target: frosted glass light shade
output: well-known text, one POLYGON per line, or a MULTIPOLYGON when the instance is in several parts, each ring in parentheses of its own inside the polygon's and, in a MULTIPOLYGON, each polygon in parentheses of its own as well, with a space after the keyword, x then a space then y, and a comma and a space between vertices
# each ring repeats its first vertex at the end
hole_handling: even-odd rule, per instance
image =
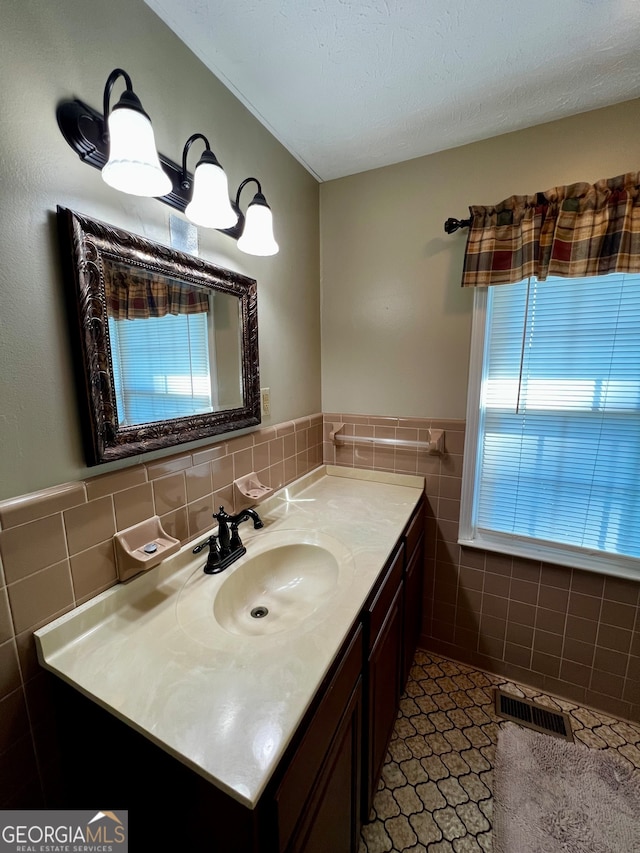
POLYGON ((232 208, 229 196, 228 182, 225 172, 217 162, 208 162, 202 159, 196 166, 194 174, 192 198, 185 210, 186 217, 195 224, 206 228, 227 229, 232 227, 237 223, 238 215, 232 208))
POLYGON ((261 193, 258 193, 248 207, 245 216, 244 230, 238 241, 238 248, 248 254, 263 256, 275 255, 280 249, 273 235, 273 221, 272 212, 261 193))
POLYGON ((109 132, 109 160, 102 170, 102 175, 105 182, 117 190, 137 196, 160 197, 172 192, 172 182, 161 166, 158 156, 151 122, 145 114, 136 110, 116 107, 110 113, 107 120, 109 132))

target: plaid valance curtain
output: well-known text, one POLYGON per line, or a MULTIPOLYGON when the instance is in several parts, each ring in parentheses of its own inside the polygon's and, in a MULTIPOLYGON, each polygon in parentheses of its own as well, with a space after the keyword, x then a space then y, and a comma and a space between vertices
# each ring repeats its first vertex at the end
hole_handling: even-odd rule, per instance
POLYGON ((640 171, 598 181, 594 184, 579 183, 564 187, 559 187, 531 196, 513 196, 492 207, 470 206, 471 222, 466 249, 462 282, 463 287, 516 283, 533 275, 542 282, 549 276, 570 277, 586 277, 618 272, 640 272, 640 171))
POLYGON ((162 317, 168 314, 192 314, 203 313, 209 310, 209 295, 207 291, 177 280, 139 268, 113 262, 104 264, 104 276, 108 316, 118 320, 125 319, 143 319, 153 317, 162 317))

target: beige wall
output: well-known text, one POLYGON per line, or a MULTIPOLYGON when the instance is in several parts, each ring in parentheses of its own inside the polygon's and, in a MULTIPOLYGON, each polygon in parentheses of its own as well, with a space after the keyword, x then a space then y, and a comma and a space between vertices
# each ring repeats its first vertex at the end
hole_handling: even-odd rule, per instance
POLYGON ((470 204, 493 204, 511 195, 535 193, 559 185, 610 177, 639 169, 638 104, 637 100, 321 185, 322 373, 323 410, 407 417, 464 418, 473 295, 459 287, 467 231, 447 236, 442 227, 447 217, 466 218, 470 204))
MULTIPOLYGON (((263 421, 266 427, 320 410, 320 353, 318 184, 196 59, 141 0, 53 0, 4 3, 0 42, 0 193, 2 213, 0 251, 0 499, 127 466, 139 460, 86 470, 83 456, 57 249, 54 213, 59 204, 162 242, 169 242, 169 207, 154 200, 126 196, 105 186, 98 171, 81 163, 58 130, 55 113, 57 102, 75 96, 101 111, 104 85, 112 68, 122 67, 131 75, 133 86, 153 120, 159 150, 179 162, 185 141, 193 132, 204 132, 227 172, 232 194, 245 176, 256 175, 273 209, 281 252, 266 260, 241 254, 232 240, 215 232, 200 230, 200 254, 215 262, 254 277, 258 282, 261 382, 271 388, 271 416, 263 421)), ((113 94, 116 101, 122 89, 121 81, 113 94)))

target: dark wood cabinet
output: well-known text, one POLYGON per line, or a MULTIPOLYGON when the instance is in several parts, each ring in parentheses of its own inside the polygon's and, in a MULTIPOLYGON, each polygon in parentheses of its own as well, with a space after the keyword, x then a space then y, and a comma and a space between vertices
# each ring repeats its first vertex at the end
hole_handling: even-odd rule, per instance
POLYGON ((357 853, 361 822, 367 820, 395 722, 399 701, 420 634, 424 540, 424 504, 422 500, 378 577, 356 620, 255 808, 247 809, 129 726, 60 681, 61 742, 67 744, 63 758, 67 777, 57 808, 75 807, 79 802, 110 802, 115 798, 131 811, 132 839, 143 830, 162 849, 202 849, 233 853, 357 853), (100 773, 80 774, 87 742, 92 744, 92 760, 100 773))

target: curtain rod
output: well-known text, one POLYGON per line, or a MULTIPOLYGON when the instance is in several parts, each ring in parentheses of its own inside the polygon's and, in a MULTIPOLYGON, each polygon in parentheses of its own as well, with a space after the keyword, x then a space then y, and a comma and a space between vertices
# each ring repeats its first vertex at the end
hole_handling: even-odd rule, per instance
POLYGON ((471 218, 462 220, 460 220, 453 218, 448 218, 444 224, 444 229, 447 234, 452 234, 460 228, 465 228, 470 227, 472 220, 471 218))
MULTIPOLYGON (((461 220, 453 218, 448 218, 444 224, 444 229, 447 234, 451 234, 461 228, 469 228, 472 222, 472 218, 470 218, 461 220)), ((535 205, 539 207, 546 207, 550 204, 549 200, 544 192, 539 192, 535 194, 535 205)))

